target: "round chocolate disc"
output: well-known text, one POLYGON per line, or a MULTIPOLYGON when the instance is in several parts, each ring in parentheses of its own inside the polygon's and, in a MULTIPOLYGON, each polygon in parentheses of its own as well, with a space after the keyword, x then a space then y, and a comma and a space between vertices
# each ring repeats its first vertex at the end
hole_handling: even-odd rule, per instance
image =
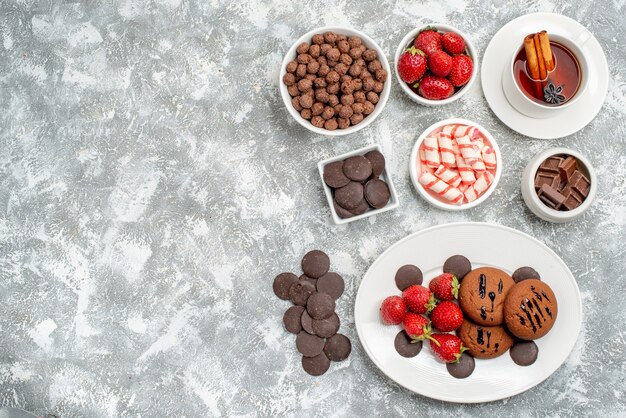
POLYGON ((335 312, 330 317, 320 320, 312 319, 312 326, 315 333, 317 335, 324 338, 329 338, 336 334, 340 326, 340 322, 339 318, 335 312))
POLYGON ((372 165, 368 159, 362 156, 354 156, 346 159, 343 164, 343 169, 345 176, 354 181, 361 182, 365 181, 372 173, 372 165))
POLYGON ((473 373, 475 366, 475 361, 473 357, 465 353, 463 353, 460 358, 458 363, 447 363, 446 366, 449 374, 456 378, 460 379, 465 378, 469 376, 473 373))
POLYGON ((372 179, 365 184, 364 191, 365 198, 370 205, 374 208, 381 208, 387 205, 390 197, 390 193, 388 185, 383 181, 379 179, 372 179))
POLYGON ((315 287, 317 284, 317 279, 312 278, 307 276, 307 275, 304 274, 299 277, 299 279, 300 281, 307 282, 311 284, 315 287))
POLYGON ((324 339, 314 335, 309 334, 304 331, 297 334, 296 341, 296 347, 299 352, 304 356, 308 357, 312 357, 316 356, 321 353, 324 348, 325 344, 324 339))
POLYGON ((510 355, 512 359, 517 365, 524 366, 528 366, 532 364, 536 361, 538 354, 538 347, 534 341, 519 341, 514 344, 510 350, 510 355))
POLYGON ((341 361, 346 359, 349 355, 351 351, 351 343, 349 339, 344 335, 338 333, 326 340, 324 348, 324 352, 328 358, 332 361, 341 361))
POLYGON ((372 175, 377 178, 382 174, 385 168, 385 159, 382 153, 376 150, 374 150, 369 152, 364 155, 370 162, 372 166, 372 175))
POLYGON ((408 264, 403 266, 398 269, 395 275, 395 282, 399 290, 403 291, 412 285, 421 285, 423 282, 423 275, 420 269, 416 266, 408 264))
POLYGON ((315 331, 313 330, 312 323, 313 319, 311 317, 305 309, 302 314, 301 319, 301 323, 302 327, 306 332, 310 334, 315 335, 315 331))
POLYGON ((538 272, 531 267, 525 266, 517 269, 512 275, 513 280, 517 283, 521 281, 529 279, 533 279, 540 280, 540 276, 538 272))
POLYGON ((342 207, 333 199, 333 206, 336 213, 339 217, 345 219, 345 218, 349 218, 355 216, 354 213, 353 213, 342 207))
POLYGON ((313 357, 302 356, 302 366, 305 371, 309 374, 313 376, 319 376, 325 373, 329 369, 330 365, 330 361, 326 355, 323 352, 313 357))
POLYGON ((306 305, 307 301, 312 294, 315 293, 315 288, 312 284, 302 281, 298 281, 292 285, 289 291, 289 298, 295 305, 304 306, 306 305))
POLYGON ((338 161, 331 163, 327 164, 324 168, 323 177, 324 181, 329 187, 334 188, 338 188, 342 187, 346 185, 350 182, 350 178, 346 177, 343 171, 343 161, 338 161))
POLYGON ((311 278, 317 279, 329 271, 330 263, 329 257, 323 252, 319 250, 313 250, 305 254, 301 262, 301 267, 305 275, 311 278))
POLYGON ((297 334, 302 330, 301 318, 304 311, 304 306, 293 306, 286 310, 284 315, 283 320, 285 327, 288 331, 292 333, 297 334))
POLYGON ((370 205, 368 203, 364 198, 359 205, 355 208, 350 211, 353 213, 356 217, 356 215, 360 215, 364 213, 368 210, 370 209, 370 205))
POLYGON ((296 283, 298 279, 296 275, 292 273, 285 272, 280 274, 275 277, 273 284, 273 290, 277 297, 283 300, 289 300, 289 291, 292 285, 296 283))
POLYGON ((359 206, 364 198, 364 189, 362 184, 354 181, 349 183, 345 186, 336 190, 334 197, 338 205, 349 211, 351 211, 359 206))
POLYGON ((471 262, 465 257, 461 255, 453 255, 447 259, 444 263, 443 268, 443 273, 450 273, 454 274, 459 282, 472 270, 471 262))
POLYGON ((335 301, 333 297, 325 293, 320 292, 316 292, 311 295, 308 299, 307 304, 307 310, 310 316, 314 319, 319 319, 317 320, 325 319, 329 317, 334 313, 335 307, 335 301))
POLYGON ((336 300, 341 296, 345 288, 345 284, 343 278, 338 274, 333 272, 329 272, 323 276, 318 279, 317 284, 317 291, 325 293, 330 295, 336 300))
POLYGON ((394 342, 394 346, 396 350, 401 356, 409 358, 414 357, 419 354, 423 346, 423 342, 421 341, 412 342, 411 338, 408 336, 404 330, 401 330, 396 336, 394 342))

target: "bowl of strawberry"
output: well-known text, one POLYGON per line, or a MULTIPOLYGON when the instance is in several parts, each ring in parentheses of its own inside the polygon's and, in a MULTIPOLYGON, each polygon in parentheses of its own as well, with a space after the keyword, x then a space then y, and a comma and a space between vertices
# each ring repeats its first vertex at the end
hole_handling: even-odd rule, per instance
POLYGON ((476 78, 478 70, 478 56, 474 46, 467 36, 457 29, 451 26, 443 24, 430 24, 409 32, 401 42, 396 52, 395 59, 396 76, 402 88, 411 99, 418 103, 429 106, 437 106, 450 103, 458 99, 469 90, 476 78))

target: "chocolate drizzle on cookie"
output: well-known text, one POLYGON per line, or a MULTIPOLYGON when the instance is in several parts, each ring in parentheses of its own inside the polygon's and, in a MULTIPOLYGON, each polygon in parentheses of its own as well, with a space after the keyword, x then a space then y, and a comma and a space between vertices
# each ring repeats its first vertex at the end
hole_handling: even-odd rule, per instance
POLYGON ((482 327, 478 327, 477 330, 477 337, 476 341, 480 344, 484 344, 484 334, 483 329, 482 327))
POLYGON ((503 282, 501 278, 500 279, 498 285, 498 294, 502 294, 503 290, 503 282))
POLYGON ((495 292, 489 292, 489 297, 491 301, 491 312, 494 312, 494 303, 496 295, 495 292))
POLYGON ((491 331, 487 330, 489 331, 486 331, 487 337, 487 348, 490 348, 490 341, 491 335, 491 331))
POLYGON ((484 274, 480 274, 479 279, 479 295, 481 299, 484 299, 485 298, 486 288, 486 277, 484 274))
POLYGON ((482 306, 481 307, 481 311, 480 315, 483 320, 485 320, 487 319, 486 308, 484 305, 482 306))

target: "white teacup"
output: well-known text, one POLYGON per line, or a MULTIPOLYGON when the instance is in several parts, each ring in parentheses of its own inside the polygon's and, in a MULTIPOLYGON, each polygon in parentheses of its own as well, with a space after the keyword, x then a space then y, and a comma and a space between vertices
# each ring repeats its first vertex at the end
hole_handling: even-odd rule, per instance
POLYGON ((556 34, 550 34, 550 40, 558 43, 569 49, 579 63, 581 77, 580 84, 574 96, 564 103, 558 106, 550 106, 544 105, 535 101, 530 98, 523 92, 515 79, 514 70, 514 66, 515 60, 523 45, 516 49, 503 72, 502 79, 502 83, 504 94, 511 105, 521 113, 532 118, 546 118, 550 117, 572 105, 581 97, 587 88, 589 69, 587 59, 587 54, 581 49, 584 45, 593 35, 589 32, 585 30, 572 39, 556 34))

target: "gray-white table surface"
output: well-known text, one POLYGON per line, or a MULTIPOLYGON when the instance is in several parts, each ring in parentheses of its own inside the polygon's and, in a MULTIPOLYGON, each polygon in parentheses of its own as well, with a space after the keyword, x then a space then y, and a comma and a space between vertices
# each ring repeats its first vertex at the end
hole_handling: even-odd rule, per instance
POLYGON ((622 22, 626 7, 624 0, 596 2, 582 0, 492 1, 469 0, 308 2, 300 5, 285 0, 248 2, 171 0, 77 1, 2 0, 0 10, 0 404, 58 416, 411 416, 625 416, 626 282, 626 32, 622 22), (565 364, 541 385, 510 399, 479 405, 455 405, 424 398, 393 384, 370 361, 357 340, 352 305, 363 274, 382 251, 405 235, 436 224, 469 220, 497 223, 519 229, 545 242, 562 257, 577 278, 584 305, 584 322, 578 342, 565 364), (278 68, 286 50, 305 31, 328 24, 349 25, 364 31, 379 43, 390 60, 403 35, 419 24, 437 20, 459 26, 472 36, 481 56, 495 31, 512 19, 536 10, 562 13, 579 21, 595 34, 607 55, 610 71, 610 89, 600 114, 582 131, 558 140, 534 140, 515 133, 498 120, 486 104, 479 82, 459 102, 440 108, 420 107, 409 100, 392 78, 391 97, 379 118, 362 132, 335 139, 316 136, 295 123, 285 109, 278 91, 278 68), (430 208, 412 189, 407 170, 409 152, 417 135, 431 124, 446 117, 464 117, 480 122, 494 134, 502 150, 505 172, 495 193, 481 206, 458 214, 430 208), (278 272, 299 269, 300 256, 313 247, 329 252, 333 269, 344 275, 348 286, 338 305, 343 331, 353 340, 353 353, 347 361, 333 364, 326 375, 314 379, 302 371, 293 336, 282 329, 281 317, 288 304, 274 297, 270 283, 278 272), (383 147, 401 199, 400 208, 344 227, 332 226, 316 166, 318 161, 377 141, 383 147), (539 221, 525 206, 520 195, 520 175, 526 163, 537 151, 559 145, 579 150, 593 161, 600 181, 596 202, 583 219, 564 226, 539 221))

